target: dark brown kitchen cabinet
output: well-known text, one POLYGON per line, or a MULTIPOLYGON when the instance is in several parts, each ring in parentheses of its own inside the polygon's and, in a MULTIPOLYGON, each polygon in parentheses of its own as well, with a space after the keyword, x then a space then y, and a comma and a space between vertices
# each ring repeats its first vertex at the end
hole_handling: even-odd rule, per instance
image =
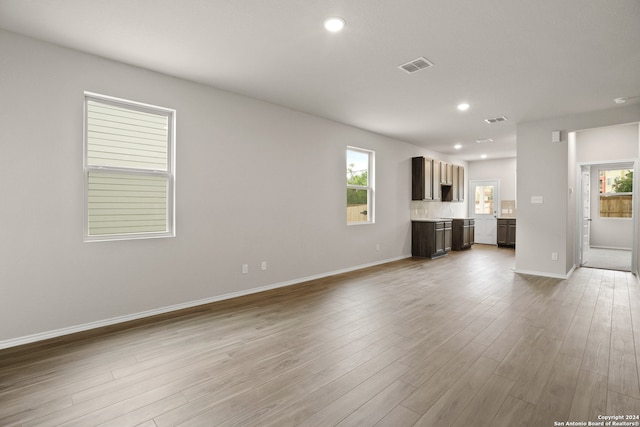
POLYGON ((451 180, 452 190, 452 201, 464 201, 464 167, 457 165, 453 165, 452 182, 451 180))
POLYGON ((515 247, 516 241, 516 219, 512 218, 497 218, 497 242, 498 246, 502 246, 515 247))
POLYGON ((446 162, 440 162, 440 183, 443 184, 450 185, 452 184, 453 174, 453 164, 446 162))
POLYGON ((434 189, 433 174, 433 160, 425 157, 414 157, 412 160, 412 200, 433 200, 434 196, 433 187, 434 189))
POLYGON ((452 188, 452 201, 460 201, 460 193, 459 188, 460 190, 459 181, 459 172, 460 166, 456 165, 452 165, 452 178, 451 182, 452 188))
POLYGON ((459 165, 458 170, 458 201, 464 201, 465 187, 464 182, 465 178, 464 171, 464 167, 459 165))
POLYGON ((453 202, 464 201, 464 167, 441 161, 424 157, 412 157, 412 200, 444 201, 453 202))
POLYGON ((457 218, 452 220, 452 250, 458 251, 470 248, 474 244, 475 228, 475 223, 474 219, 459 219, 457 218))
POLYGON ((412 256, 417 257, 432 258, 437 258, 446 255, 450 252, 452 245, 452 222, 449 220, 426 220, 420 221, 412 221, 412 256))

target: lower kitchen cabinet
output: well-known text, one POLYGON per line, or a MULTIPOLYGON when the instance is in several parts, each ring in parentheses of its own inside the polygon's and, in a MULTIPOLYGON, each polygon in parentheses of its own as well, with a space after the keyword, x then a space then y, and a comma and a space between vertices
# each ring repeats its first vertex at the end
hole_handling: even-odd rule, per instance
POLYGON ((474 244, 475 228, 475 223, 474 219, 466 219, 456 218, 452 220, 452 250, 457 251, 468 249, 474 244))
POLYGON ((515 247, 516 241, 516 218, 497 218, 497 245, 500 246, 515 247))
POLYGON ((452 220, 446 220, 430 219, 428 220, 416 220, 412 221, 412 256, 416 257, 437 258, 446 255, 450 252, 452 245, 452 220))

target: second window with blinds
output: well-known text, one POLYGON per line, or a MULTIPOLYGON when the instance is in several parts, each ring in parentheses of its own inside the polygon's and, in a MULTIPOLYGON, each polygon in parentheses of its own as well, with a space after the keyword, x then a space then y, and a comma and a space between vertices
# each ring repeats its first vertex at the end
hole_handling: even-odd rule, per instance
POLYGON ((116 240, 175 236, 174 209, 175 110, 89 93, 85 93, 85 133, 84 138, 85 202, 85 241, 116 240))

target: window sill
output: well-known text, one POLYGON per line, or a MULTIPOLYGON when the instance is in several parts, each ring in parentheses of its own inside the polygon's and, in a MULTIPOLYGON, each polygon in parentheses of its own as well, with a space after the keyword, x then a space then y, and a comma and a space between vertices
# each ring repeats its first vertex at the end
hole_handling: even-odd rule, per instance
POLYGON ((175 237, 175 232, 165 232, 163 233, 134 234, 113 235, 95 236, 84 236, 84 242, 89 243, 97 242, 114 241, 119 241, 138 240, 149 239, 170 238, 175 237))

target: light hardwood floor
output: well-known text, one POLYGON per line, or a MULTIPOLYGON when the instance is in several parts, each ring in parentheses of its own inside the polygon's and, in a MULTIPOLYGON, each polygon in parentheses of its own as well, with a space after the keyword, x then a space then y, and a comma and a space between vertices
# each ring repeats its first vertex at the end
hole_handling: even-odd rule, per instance
POLYGON ((409 259, 155 318, 12 349, 0 351, 0 425, 212 426, 554 426, 554 421, 598 421, 598 415, 640 415, 640 287, 637 278, 628 273, 585 268, 576 270, 569 281, 514 274, 514 250, 477 245, 472 249, 435 260, 409 259))

